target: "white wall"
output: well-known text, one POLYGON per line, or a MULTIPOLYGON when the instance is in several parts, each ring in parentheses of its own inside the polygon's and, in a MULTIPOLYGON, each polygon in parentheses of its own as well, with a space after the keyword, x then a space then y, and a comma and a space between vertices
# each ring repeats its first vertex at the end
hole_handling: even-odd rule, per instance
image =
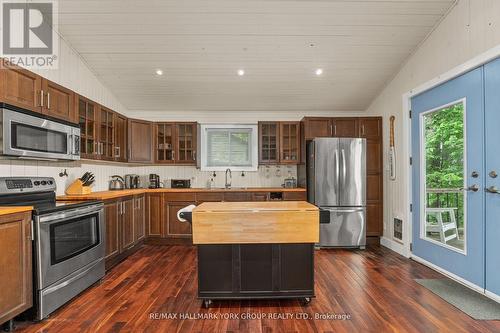
MULTIPOLYGON (((390 222, 395 215, 404 218, 405 228, 409 225, 406 219, 409 209, 407 193, 408 188, 409 154, 406 144, 407 128, 404 123, 408 121, 408 114, 403 114, 402 101, 402 95, 422 84, 460 65, 474 57, 500 44, 500 0, 460 0, 458 3, 429 37, 407 61, 395 77, 372 103, 367 112, 372 115, 382 115, 384 119, 384 153, 387 157, 389 137, 388 119, 391 115, 396 115, 396 131, 395 135, 397 152, 397 180, 393 182, 385 176, 384 192, 385 196, 384 225, 384 235, 389 239, 392 235, 390 222)), ((387 158, 384 159, 385 170, 387 170, 387 158)), ((405 239, 406 246, 409 240, 405 239)))

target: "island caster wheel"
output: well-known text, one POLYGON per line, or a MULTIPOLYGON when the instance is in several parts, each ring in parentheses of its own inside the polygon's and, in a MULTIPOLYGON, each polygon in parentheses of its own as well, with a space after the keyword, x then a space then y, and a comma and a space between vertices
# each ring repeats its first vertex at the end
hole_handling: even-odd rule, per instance
POLYGON ((212 303, 212 300, 207 300, 209 299, 203 301, 203 306, 208 309, 212 303))
POLYGON ((311 298, 309 297, 304 297, 302 301, 303 305, 307 305, 311 302, 311 298))
POLYGON ((6 332, 10 332, 14 331, 15 327, 14 326, 14 322, 12 319, 8 321, 1 326, 3 326, 3 330, 6 332))

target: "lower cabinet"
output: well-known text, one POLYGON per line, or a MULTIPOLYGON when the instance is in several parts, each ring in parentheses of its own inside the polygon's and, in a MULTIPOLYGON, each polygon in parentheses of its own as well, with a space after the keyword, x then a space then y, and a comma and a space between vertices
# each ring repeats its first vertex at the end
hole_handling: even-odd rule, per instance
POLYGON ((119 254, 121 250, 120 247, 120 231, 118 218, 119 216, 119 203, 115 201, 105 202, 104 207, 104 211, 106 230, 106 248, 105 257, 107 261, 110 258, 119 254))
POLYGON ((31 212, 17 213, 0 216, 0 284, 1 288, 0 307, 0 324, 10 320, 19 314, 31 307, 33 303, 33 295, 32 291, 33 285, 32 274, 32 247, 31 224, 31 212))
POLYGON ((127 197, 117 200, 105 201, 104 210, 105 210, 106 240, 106 269, 109 269, 121 260, 125 258, 135 246, 140 244, 145 235, 145 208, 144 210, 145 195, 134 197, 127 197))
POLYGON ((134 219, 134 242, 142 241, 145 237, 145 195, 142 195, 134 197, 134 215, 133 213, 134 219))
POLYGON ((198 251, 199 297, 212 299, 219 298, 227 298, 280 297, 309 297, 314 296, 314 244, 234 244, 220 245, 198 245, 198 251))
POLYGON ((134 198, 124 199, 121 202, 121 216, 122 236, 122 250, 126 250, 134 246, 135 240, 134 231, 134 198))
POLYGON ((177 211, 189 205, 194 204, 193 202, 166 202, 164 211, 165 215, 164 218, 164 222, 166 222, 166 237, 183 238, 187 238, 191 237, 192 233, 191 224, 186 222, 181 222, 177 217, 177 211))
MULTIPOLYGON (((157 193, 148 193, 145 198, 140 199, 142 205, 145 209, 145 237, 154 243, 168 243, 178 238, 181 243, 189 240, 192 236, 192 231, 191 224, 179 221, 177 217, 177 213, 180 209, 192 204, 198 205, 204 202, 231 201, 257 201, 280 200, 306 200, 306 191, 289 191, 271 192, 265 191, 261 192, 237 191, 220 192, 214 191, 201 191, 199 192, 157 193), (279 199, 275 196, 279 193, 279 199)), ((144 236, 141 232, 141 227, 137 225, 135 227, 136 241, 144 236)), ((143 217, 141 210, 135 208, 134 213, 136 224, 138 219, 137 215, 143 217)))

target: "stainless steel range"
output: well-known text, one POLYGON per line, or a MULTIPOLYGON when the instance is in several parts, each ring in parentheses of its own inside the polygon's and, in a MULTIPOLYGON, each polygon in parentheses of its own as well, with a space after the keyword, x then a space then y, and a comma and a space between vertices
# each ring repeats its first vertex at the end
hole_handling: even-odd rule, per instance
POLYGON ((12 205, 21 206, 34 205, 33 215, 34 255, 34 299, 36 307, 36 318, 41 320, 104 276, 105 236, 103 205, 102 201, 62 202, 56 202, 55 192, 56 188, 54 179, 49 177, 0 177, 0 206, 12 205))

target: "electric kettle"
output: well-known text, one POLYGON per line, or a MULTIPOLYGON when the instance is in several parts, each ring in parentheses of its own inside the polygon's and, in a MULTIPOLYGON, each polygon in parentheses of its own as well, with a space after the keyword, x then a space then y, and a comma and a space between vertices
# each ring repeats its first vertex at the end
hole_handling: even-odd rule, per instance
POLYGON ((124 180, 121 176, 117 175, 114 175, 110 177, 112 178, 110 181, 109 186, 109 190, 122 190, 125 188, 125 184, 124 180))

